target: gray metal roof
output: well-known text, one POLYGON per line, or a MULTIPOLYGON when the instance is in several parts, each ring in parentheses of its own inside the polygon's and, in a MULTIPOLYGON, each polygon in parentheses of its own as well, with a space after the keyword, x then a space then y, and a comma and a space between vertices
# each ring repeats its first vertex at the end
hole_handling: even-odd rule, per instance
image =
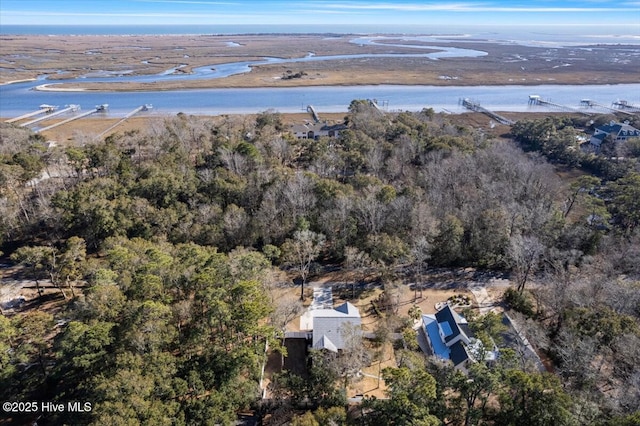
POLYGON ((312 347, 316 348, 317 345, 322 345, 321 340, 327 339, 338 349, 343 349, 346 345, 343 336, 344 324, 350 324, 359 328, 361 325, 361 320, 359 312, 357 308, 349 302, 346 302, 334 309, 317 309, 312 311, 313 319, 313 336, 312 347))

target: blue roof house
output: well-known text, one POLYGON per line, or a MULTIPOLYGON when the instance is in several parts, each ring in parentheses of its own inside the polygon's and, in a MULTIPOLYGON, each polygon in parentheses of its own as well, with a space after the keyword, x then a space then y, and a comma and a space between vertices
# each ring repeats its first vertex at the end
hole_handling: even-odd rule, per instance
POLYGON ((630 138, 640 138, 640 130, 633 127, 627 122, 621 123, 613 121, 609 123, 596 128, 593 135, 590 140, 591 146, 598 152, 602 143, 603 143, 605 138, 610 135, 615 143, 624 142, 630 138))
POLYGON ((443 360, 451 361, 455 368, 465 370, 469 362, 475 362, 468 348, 474 344, 474 340, 469 329, 467 321, 453 310, 449 305, 446 305, 434 315, 422 315, 423 328, 433 355, 443 360))

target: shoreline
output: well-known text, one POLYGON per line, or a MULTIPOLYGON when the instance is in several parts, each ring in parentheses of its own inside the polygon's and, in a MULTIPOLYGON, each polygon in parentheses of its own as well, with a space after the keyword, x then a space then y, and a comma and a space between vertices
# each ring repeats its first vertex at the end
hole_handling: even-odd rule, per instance
POLYGON ((45 84, 39 85, 33 88, 33 90, 47 92, 84 92, 88 90, 81 88, 60 88, 62 87, 54 88, 49 86, 58 85, 62 85, 65 83, 47 83, 49 84, 45 84))
POLYGON ((30 79, 25 79, 15 80, 4 82, 0 82, 0 86, 15 84, 30 82, 37 81, 37 78, 28 78, 30 79))
MULTIPOLYGON (((593 86, 609 85, 614 86, 640 83, 637 79, 624 80, 620 79, 614 81, 602 82, 568 81, 555 79, 549 80, 524 80, 503 82, 495 81, 488 81, 481 84, 470 82, 466 84, 459 80, 447 80, 439 79, 423 83, 408 82, 309 82, 302 84, 288 84, 284 85, 270 84, 255 85, 251 84, 229 84, 223 85, 187 84, 178 86, 174 85, 159 84, 152 87, 146 85, 150 83, 140 83, 136 85, 147 87, 120 87, 130 83, 90 83, 81 87, 74 87, 82 83, 48 83, 36 86, 31 89, 35 91, 50 92, 126 93, 166 92, 183 91, 217 90, 232 89, 281 89, 316 87, 362 87, 367 86, 446 87, 493 87, 500 86, 507 87, 511 86, 516 87, 525 86, 529 87, 546 86, 582 86, 586 87, 593 86), (112 85, 115 87, 103 88, 92 87, 96 85, 112 85)), ((210 80, 195 80, 193 82, 207 82, 210 80)))

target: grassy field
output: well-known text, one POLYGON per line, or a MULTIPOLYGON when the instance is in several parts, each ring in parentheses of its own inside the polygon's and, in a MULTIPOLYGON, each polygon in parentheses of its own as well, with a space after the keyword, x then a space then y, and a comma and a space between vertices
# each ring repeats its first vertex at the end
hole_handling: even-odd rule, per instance
MULTIPOLYGON (((281 87, 331 85, 410 84, 426 85, 599 84, 638 83, 637 70, 640 66, 640 58, 630 46, 616 45, 592 49, 568 48, 562 49, 520 46, 514 44, 440 40, 437 45, 485 51, 487 56, 475 58, 455 58, 435 60, 427 58, 365 58, 256 66, 250 73, 223 78, 149 83, 65 83, 55 88, 114 91, 165 90, 234 87, 281 87), (282 79, 286 75, 299 74, 300 78, 282 79)), ((193 68, 231 62, 254 60, 266 57, 301 58, 311 53, 317 56, 375 53, 426 53, 430 51, 386 45, 361 45, 350 43, 354 35, 247 35, 225 36, 201 35, 151 36, 1 36, 3 68, 0 72, 0 83, 29 79, 46 73, 53 80, 96 74, 153 75, 177 67, 176 73, 190 73, 193 68)), ((387 44, 401 41, 388 39, 387 44)))

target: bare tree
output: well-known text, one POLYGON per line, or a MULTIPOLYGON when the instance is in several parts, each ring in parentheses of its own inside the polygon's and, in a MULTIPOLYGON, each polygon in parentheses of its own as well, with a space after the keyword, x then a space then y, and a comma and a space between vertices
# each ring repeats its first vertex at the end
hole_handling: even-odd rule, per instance
POLYGON ((377 198, 379 187, 369 186, 364 191, 364 196, 356 200, 355 205, 355 211, 360 222, 366 231, 372 234, 379 233, 383 225, 387 210, 386 205, 377 198))
POLYGON ((367 253, 359 250, 355 247, 349 246, 345 248, 345 262, 344 264, 345 268, 353 274, 352 281, 352 299, 355 299, 355 288, 358 283, 362 282, 366 274, 366 271, 372 266, 372 260, 367 253))
POLYGON ((516 235, 510 238, 510 245, 508 249, 509 261, 513 270, 517 288, 520 293, 524 291, 526 283, 530 277, 536 270, 541 256, 545 248, 536 236, 524 236, 516 235))
POLYGON ((374 144, 364 155, 366 163, 370 172, 375 176, 379 176, 381 171, 384 166, 385 154, 383 147, 379 144, 374 144))
POLYGON ((249 218, 244 209, 233 204, 231 204, 226 209, 223 215, 222 221, 224 234, 227 240, 227 243, 230 248, 246 244, 246 237, 248 234, 248 230, 249 218))
POLYGON ((350 379, 359 375, 362 368, 370 364, 371 360, 371 354, 363 344, 362 331, 359 325, 348 323, 344 323, 341 327, 340 331, 344 344, 344 348, 337 354, 331 354, 333 361, 331 364, 338 376, 343 379, 343 386, 345 390, 349 383, 350 379))
POLYGON ((228 147, 223 146, 218 149, 218 153, 220 157, 226 168, 237 174, 241 176, 245 175, 247 171, 247 162, 246 157, 228 147))
POLYGON ((431 251, 431 245, 425 236, 419 236, 414 241, 410 251, 410 256, 412 265, 414 282, 414 300, 417 300, 417 291, 420 290, 420 297, 422 298, 423 281, 422 281, 424 273, 427 268, 427 262, 431 257, 430 253, 431 251))
POLYGON ((321 213, 319 223, 321 231, 330 237, 332 247, 338 250, 346 246, 355 232, 355 228, 352 224, 353 220, 353 201, 351 197, 340 194, 332 202, 333 206, 321 213))
POLYGON ((324 235, 306 229, 294 232, 294 238, 286 241, 282 247, 282 252, 286 263, 290 264, 300 275, 302 280, 300 300, 304 301, 304 289, 310 270, 312 262, 319 256, 324 246, 326 240, 324 235))
POLYGON ((286 206, 294 218, 305 217, 314 206, 316 202, 316 198, 314 194, 314 184, 310 177, 301 172, 297 172, 289 179, 286 182, 282 188, 282 193, 283 199, 287 204, 286 206))

